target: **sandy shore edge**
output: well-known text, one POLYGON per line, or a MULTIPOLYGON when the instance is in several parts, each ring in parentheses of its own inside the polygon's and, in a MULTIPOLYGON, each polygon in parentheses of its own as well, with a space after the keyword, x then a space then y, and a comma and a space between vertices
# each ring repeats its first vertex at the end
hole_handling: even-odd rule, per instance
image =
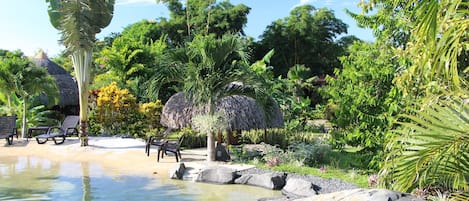
MULTIPOLYGON (((154 176, 168 178, 169 176, 169 170, 177 165, 174 155, 169 155, 157 162, 156 157, 156 148, 152 147, 149 158, 145 153, 145 141, 142 139, 135 139, 111 137, 89 137, 89 146, 85 147, 81 147, 78 138, 67 138, 64 144, 56 145, 51 140, 45 144, 38 144, 34 138, 30 139, 14 139, 13 145, 6 145, 0 146, 0 152, 1 156, 33 156, 45 158, 54 161, 87 162, 98 163, 111 174, 126 175, 154 176)), ((179 162, 183 162, 185 166, 191 169, 201 169, 207 166, 212 166, 216 165, 223 166, 227 166, 239 170, 250 168, 253 166, 240 164, 233 164, 221 162, 214 162, 210 163, 206 162, 206 148, 200 148, 198 149, 183 149, 181 153, 183 159, 179 162)))

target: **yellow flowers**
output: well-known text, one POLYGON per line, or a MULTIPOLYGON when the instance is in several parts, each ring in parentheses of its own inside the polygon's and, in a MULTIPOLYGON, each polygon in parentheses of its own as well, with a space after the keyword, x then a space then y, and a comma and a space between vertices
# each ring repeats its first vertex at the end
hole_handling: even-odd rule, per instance
POLYGON ((119 89, 116 83, 112 82, 109 86, 101 87, 97 100, 96 114, 96 118, 97 122, 102 124, 104 129, 111 133, 125 125, 128 118, 135 115, 138 111, 138 106, 135 97, 126 89, 119 89))
POLYGON ((163 106, 162 102, 159 100, 153 102, 138 104, 135 96, 130 93, 128 89, 120 89, 114 81, 110 85, 100 88, 97 94, 96 107, 93 113, 97 124, 101 127, 103 133, 115 134, 123 132, 130 132, 131 134, 140 135, 140 132, 157 132, 160 127, 161 129, 160 118, 163 106))
POLYGON ((148 125, 148 128, 152 129, 159 128, 161 127, 160 122, 160 118, 162 111, 163 105, 161 101, 160 100, 156 100, 155 102, 144 103, 139 106, 139 110, 142 115, 143 115, 147 125, 148 125))
POLYGON ((112 82, 109 86, 103 87, 100 90, 99 96, 97 100, 97 104, 98 108, 103 107, 112 109, 117 110, 125 108, 134 107, 136 107, 136 98, 126 89, 120 89, 118 88, 116 83, 112 82))

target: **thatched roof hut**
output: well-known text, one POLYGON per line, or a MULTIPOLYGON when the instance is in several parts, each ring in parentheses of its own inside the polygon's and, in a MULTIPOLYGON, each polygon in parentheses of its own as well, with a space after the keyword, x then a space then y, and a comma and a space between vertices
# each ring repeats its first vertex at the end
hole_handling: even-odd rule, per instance
MULTIPOLYGON (((230 131, 241 130, 272 128, 276 128, 283 127, 283 115, 277 103, 273 100, 273 106, 270 112, 268 110, 269 118, 266 118, 263 108, 252 98, 244 96, 235 95, 227 97, 216 103, 215 110, 222 112, 228 120, 230 131)), ((205 113, 205 109, 201 109, 196 107, 188 101, 182 92, 180 92, 170 97, 163 108, 161 119, 161 124, 164 126, 175 129, 186 127, 192 124, 192 117, 205 113)))
POLYGON ((44 52, 40 51, 32 60, 38 67, 42 67, 47 69, 48 73, 52 75, 56 79, 57 85, 59 89, 59 101, 58 106, 64 107, 65 106, 78 106, 79 104, 78 86, 76 80, 64 69, 60 66, 54 62, 50 60, 44 52))

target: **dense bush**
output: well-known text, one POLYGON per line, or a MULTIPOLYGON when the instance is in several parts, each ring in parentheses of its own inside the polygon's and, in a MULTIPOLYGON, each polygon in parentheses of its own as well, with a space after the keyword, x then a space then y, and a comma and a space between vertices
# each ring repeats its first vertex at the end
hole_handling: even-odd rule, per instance
POLYGON ((203 135, 195 131, 188 127, 176 131, 174 136, 175 138, 177 137, 178 138, 183 135, 185 135, 184 138, 182 145, 183 147, 188 148, 196 148, 205 147, 207 142, 206 143, 207 138, 206 135, 203 135))
POLYGON ((382 160, 382 152, 386 139, 385 133, 390 129, 395 115, 399 112, 400 104, 400 94, 396 87, 393 86, 393 79, 396 73, 396 67, 399 63, 394 58, 392 52, 389 48, 383 48, 375 44, 363 43, 356 43, 351 46, 349 56, 340 58, 344 68, 335 70, 336 78, 328 77, 328 86, 321 90, 324 95, 329 98, 329 102, 325 109, 327 118, 339 128, 333 134, 331 140, 338 148, 348 145, 361 147, 363 154, 368 154, 375 157, 370 164, 373 168, 377 168, 376 164, 382 160))
POLYGON ((97 103, 96 108, 94 113, 95 117, 96 123, 100 124, 102 129, 104 133, 113 134, 121 133, 123 132, 128 133, 130 126, 128 126, 135 123, 139 120, 138 113, 138 106, 136 102, 136 98, 126 89, 119 89, 116 83, 114 82, 109 85, 100 89, 97 99, 97 103))
POLYGON ((287 149, 291 143, 296 142, 314 143, 315 138, 319 136, 323 136, 325 134, 316 132, 300 131, 291 130, 280 128, 271 128, 269 129, 257 129, 246 131, 241 131, 241 142, 244 143, 250 144, 252 143, 257 144, 261 142, 272 145, 276 145, 283 149, 287 149))
POLYGON ((156 100, 158 101, 140 104, 139 105, 139 111, 141 114, 142 119, 138 122, 145 128, 144 130, 147 136, 155 135, 161 132, 163 127, 160 122, 160 121, 163 105, 160 100, 156 100))
POLYGON ((264 144, 263 156, 262 158, 268 166, 276 166, 283 163, 288 164, 293 164, 299 166, 316 166, 327 163, 332 149, 330 145, 325 141, 320 138, 316 138, 312 143, 303 143, 305 142, 292 143, 286 151, 285 151, 277 146, 267 145, 269 144, 264 144))

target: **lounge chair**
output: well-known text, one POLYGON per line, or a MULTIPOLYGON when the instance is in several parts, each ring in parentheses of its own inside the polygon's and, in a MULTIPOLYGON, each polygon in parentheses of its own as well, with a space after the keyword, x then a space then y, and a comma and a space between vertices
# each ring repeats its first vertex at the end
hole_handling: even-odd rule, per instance
POLYGON ((176 162, 179 162, 179 159, 183 159, 182 158, 180 151, 180 146, 181 146, 184 139, 184 135, 182 135, 177 141, 173 142, 169 141, 165 141, 162 146, 158 150, 157 162, 159 162, 160 156, 160 154, 162 159, 166 153, 167 155, 167 152, 170 152, 174 154, 176 158, 176 162))
POLYGON ((14 116, 0 116, 0 139, 5 138, 9 146, 13 144, 13 136, 17 135, 15 136, 18 138, 16 127, 16 117, 14 116))
POLYGON ((166 142, 166 137, 168 136, 172 129, 171 128, 167 128, 164 132, 156 136, 153 136, 149 137, 146 143, 145 149, 145 153, 146 153, 148 157, 150 154, 150 148, 153 144, 153 146, 157 146, 158 150, 160 149, 162 145, 166 142))
POLYGON ((78 134, 77 126, 79 122, 79 116, 69 115, 71 116, 67 116, 60 127, 50 127, 45 134, 42 134, 35 137, 38 144, 42 144, 46 143, 49 139, 53 140, 56 145, 64 143, 66 137, 74 134, 78 134))

